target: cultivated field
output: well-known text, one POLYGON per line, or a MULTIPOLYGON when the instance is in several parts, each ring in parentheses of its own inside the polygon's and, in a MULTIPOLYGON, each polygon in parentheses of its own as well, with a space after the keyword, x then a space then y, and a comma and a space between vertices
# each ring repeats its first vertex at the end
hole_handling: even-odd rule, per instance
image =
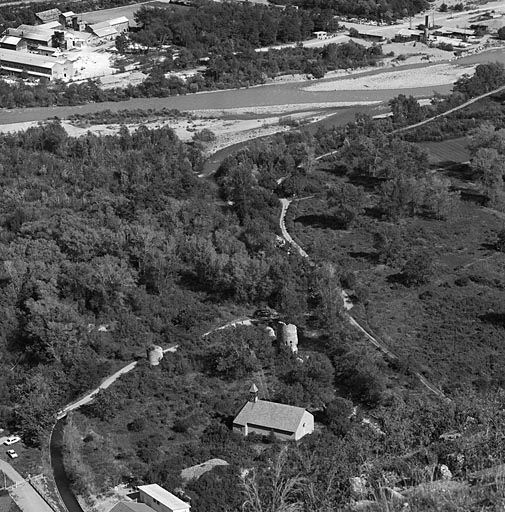
POLYGON ((437 164, 450 161, 458 163, 468 161, 470 158, 470 153, 467 146, 468 146, 469 141, 467 137, 461 137, 459 138, 440 142, 436 141, 424 142, 419 143, 419 145, 428 151, 429 155, 430 163, 437 164))

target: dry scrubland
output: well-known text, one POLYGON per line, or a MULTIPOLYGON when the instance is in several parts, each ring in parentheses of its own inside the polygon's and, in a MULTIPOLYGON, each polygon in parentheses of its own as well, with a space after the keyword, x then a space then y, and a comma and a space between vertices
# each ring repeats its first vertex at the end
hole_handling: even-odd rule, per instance
MULTIPOLYGON (((404 220, 403 227, 405 245, 412 249, 429 248, 434 260, 434 275, 429 284, 416 288, 408 288, 397 282, 400 269, 379 264, 376 260, 372 234, 381 222, 371 216, 365 217, 358 227, 347 230, 334 229, 321 222, 325 212, 324 202, 314 198, 294 203, 289 212, 289 227, 295 239, 311 254, 329 259, 354 272, 360 283, 370 291, 367 302, 353 310, 355 315, 384 341, 405 361, 411 361, 424 373, 449 391, 465 383, 479 384, 485 374, 499 379, 505 368, 505 348, 502 343, 505 318, 502 298, 505 287, 505 255, 492 248, 497 233, 503 226, 503 219, 471 202, 461 200, 457 209, 448 221, 429 220, 418 218, 404 220)), ((325 176, 326 181, 332 181, 333 177, 325 176)))

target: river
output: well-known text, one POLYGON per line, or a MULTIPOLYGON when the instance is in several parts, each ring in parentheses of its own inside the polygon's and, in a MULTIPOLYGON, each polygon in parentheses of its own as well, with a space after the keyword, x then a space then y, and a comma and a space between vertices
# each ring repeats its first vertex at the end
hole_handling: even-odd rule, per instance
POLYGON ((63 430, 66 418, 58 420, 51 434, 50 445, 50 450, 51 464, 55 482, 61 497, 68 511, 69 512, 84 512, 79 504, 70 487, 70 482, 66 474, 63 461, 63 430))
MULTIPOLYGON (((426 87, 412 87, 401 89, 369 90, 353 90, 333 92, 310 92, 302 89, 312 82, 305 81, 274 84, 238 89, 208 92, 163 98, 136 98, 125 101, 94 103, 78 106, 20 108, 11 110, 5 109, 0 113, 0 124, 6 124, 30 121, 42 121, 56 116, 63 119, 73 114, 93 113, 109 109, 113 111, 124 110, 147 109, 160 110, 164 108, 182 110, 197 110, 241 108, 280 105, 290 105, 345 102, 379 101, 384 102, 401 93, 418 97, 431 97, 434 91, 443 94, 450 92, 452 85, 445 85, 426 87)), ((450 65, 461 66, 496 61, 505 63, 505 50, 493 50, 451 61, 450 65)), ((421 64, 401 66, 385 69, 379 69, 362 73, 358 76, 382 74, 399 70, 417 68, 429 73, 429 67, 441 62, 430 64, 421 64)), ((317 82, 327 82, 333 79, 323 79, 317 82)))

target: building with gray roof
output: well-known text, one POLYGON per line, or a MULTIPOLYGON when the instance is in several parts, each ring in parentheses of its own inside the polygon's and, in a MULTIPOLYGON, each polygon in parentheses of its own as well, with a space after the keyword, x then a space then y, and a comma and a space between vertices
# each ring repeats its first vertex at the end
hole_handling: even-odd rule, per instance
POLYGON ((283 440, 293 440, 297 441, 306 435, 312 433, 314 429, 314 420, 313 415, 303 408, 258 399, 258 388, 253 384, 249 390, 250 396, 248 401, 241 409, 233 421, 233 430, 246 436, 252 433, 263 435, 269 435, 273 434, 276 438, 283 440))
POLYGON ((125 502, 120 502, 115 505, 109 512, 154 512, 154 509, 143 503, 129 502, 131 501, 123 501, 125 502))
POLYGON ((73 64, 68 58, 58 59, 46 56, 23 52, 5 49, 0 49, 0 69, 5 72, 18 75, 25 73, 31 76, 39 78, 55 79, 60 78, 60 79, 71 78, 73 74, 73 64))
POLYGON ((137 487, 139 488, 140 494, 140 501, 148 505, 157 512, 190 512, 190 505, 157 484, 150 484, 137 487))
POLYGON ((35 13, 35 16, 40 23, 45 23, 53 21, 58 21, 61 12, 58 8, 54 8, 48 10, 35 13))

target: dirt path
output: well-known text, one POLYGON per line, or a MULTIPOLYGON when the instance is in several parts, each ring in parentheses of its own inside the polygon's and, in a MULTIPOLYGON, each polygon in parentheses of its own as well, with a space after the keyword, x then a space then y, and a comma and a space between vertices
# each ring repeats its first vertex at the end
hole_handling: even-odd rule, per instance
MULTIPOLYGON (((460 105, 442 113, 414 124, 405 127, 399 128, 389 133, 393 134, 400 133, 423 126, 437 119, 447 116, 468 106, 479 101, 484 98, 505 90, 505 85, 491 91, 483 94, 471 99, 460 105)), ((337 149, 326 153, 315 158, 316 162, 320 160, 338 153, 339 149, 337 149)))
MULTIPOLYGON (((343 305, 347 319, 351 325, 360 331, 365 337, 371 343, 390 359, 395 360, 399 359, 397 355, 387 347, 385 343, 377 337, 371 334, 351 315, 350 310, 354 306, 348 294, 342 289, 343 305)), ((292 200, 280 198, 281 210, 279 221, 279 225, 283 236, 287 243, 291 244, 302 257, 307 258, 310 262, 310 257, 297 242, 295 242, 287 230, 285 224, 285 219, 287 212, 292 200)), ((423 386, 438 397, 445 400, 450 401, 438 387, 428 381, 423 375, 418 372, 413 372, 423 386)))

